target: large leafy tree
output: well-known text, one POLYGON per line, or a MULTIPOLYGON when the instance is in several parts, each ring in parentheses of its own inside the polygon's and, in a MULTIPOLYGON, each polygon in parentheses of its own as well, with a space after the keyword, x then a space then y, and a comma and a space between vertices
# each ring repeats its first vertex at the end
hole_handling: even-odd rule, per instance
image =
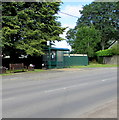
POLYGON ((95 28, 101 31, 101 34, 102 38, 100 43, 101 49, 103 49, 108 48, 113 41, 117 40, 117 39, 119 36, 119 32, 118 30, 119 26, 118 11, 119 13, 118 7, 119 3, 115 2, 92 2, 91 4, 84 6, 82 11, 79 12, 82 14, 81 18, 78 19, 77 23, 76 28, 78 28, 85 25, 91 26, 92 24, 96 27, 95 28))
POLYGON ((22 54, 32 55, 37 54, 35 55, 39 55, 43 54, 43 49, 46 44, 47 41, 61 40, 63 39, 59 37, 59 34, 62 34, 65 29, 66 28, 61 28, 60 23, 56 21, 58 17, 54 15, 59 11, 59 7, 61 3, 57 2, 3 2, 2 5, 2 42, 3 54, 8 55, 9 55, 12 57, 17 57, 22 54))
POLYGON ((117 40, 118 40, 119 34, 118 27, 119 29, 119 21, 118 17, 119 13, 118 6, 119 6, 119 2, 92 2, 91 4, 87 5, 84 6, 82 11, 79 12, 82 14, 80 18, 78 20, 74 29, 70 29, 67 33, 67 40, 73 48, 75 53, 86 53, 90 56, 94 55, 94 52, 103 49, 101 50, 108 48, 111 44, 117 40), (99 32, 100 35, 98 36, 94 36, 99 32), (90 46, 88 45, 89 41, 91 42, 90 46), (94 33, 90 33, 91 30, 91 32, 95 31, 94 33), (93 29, 91 28, 92 26, 94 27, 93 29), (84 27, 87 26, 89 26, 89 29, 88 27, 84 27), (99 36, 100 40, 98 38, 99 36), (90 31, 87 31, 88 30, 90 31))
POLYGON ((74 53, 77 53, 88 54, 89 57, 93 57, 95 52, 96 52, 96 48, 98 43, 99 43, 101 39, 100 32, 97 30, 96 30, 94 26, 88 27, 90 26, 82 26, 84 27, 80 27, 78 30, 77 28, 77 32, 72 31, 72 28, 67 34, 67 38, 69 39, 71 34, 73 38, 74 39, 70 39, 70 41, 68 41, 74 50, 74 53), (70 35, 68 35, 69 32, 70 35))

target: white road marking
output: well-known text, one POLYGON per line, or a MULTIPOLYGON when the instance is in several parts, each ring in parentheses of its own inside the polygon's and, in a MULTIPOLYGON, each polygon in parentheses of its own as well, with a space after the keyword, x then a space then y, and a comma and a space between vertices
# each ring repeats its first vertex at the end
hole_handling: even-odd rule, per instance
POLYGON ((109 81, 115 79, 116 81, 117 77, 112 77, 114 78, 111 78, 100 80, 104 82, 105 81, 109 81))
POLYGON ((110 79, 104 79, 101 81, 105 82, 103 81, 108 81, 110 79))
POLYGON ((59 88, 57 89, 49 90, 43 91, 46 93, 57 92, 57 91, 69 89, 74 88, 81 86, 87 85, 89 83, 82 83, 84 84, 74 85, 66 87, 59 88))
MULTIPOLYGON (((43 92, 47 93, 56 92, 58 91, 65 90, 69 89, 83 86, 91 84, 89 83, 84 83, 82 84, 74 85, 66 87, 62 87, 57 89, 47 90, 43 92)), ((104 79, 100 81, 95 81, 98 82, 103 82, 108 81, 113 79, 111 78, 109 79, 104 79)))

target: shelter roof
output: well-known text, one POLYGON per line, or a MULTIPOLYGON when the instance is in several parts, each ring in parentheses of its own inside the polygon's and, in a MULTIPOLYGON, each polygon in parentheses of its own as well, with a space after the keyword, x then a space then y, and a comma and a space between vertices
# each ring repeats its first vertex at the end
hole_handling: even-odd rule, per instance
POLYGON ((67 48, 58 48, 52 47, 51 50, 62 51, 71 51, 67 48))

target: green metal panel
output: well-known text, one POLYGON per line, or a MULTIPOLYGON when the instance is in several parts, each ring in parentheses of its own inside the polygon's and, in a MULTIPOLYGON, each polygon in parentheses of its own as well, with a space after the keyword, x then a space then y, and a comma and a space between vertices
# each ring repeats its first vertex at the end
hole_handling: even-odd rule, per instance
POLYGON ((49 47, 45 49, 46 53, 46 55, 44 55, 43 59, 44 57, 43 61, 49 69, 56 68, 63 68, 64 66, 64 61, 63 57, 64 55, 64 51, 69 51, 69 49, 65 48, 54 48, 50 46, 49 47))
POLYGON ((51 61, 48 61, 48 67, 49 69, 56 68, 63 68, 64 66, 63 52, 64 51, 56 51, 56 59, 54 60, 53 61, 51 57, 51 61), (49 66, 50 64, 50 68, 49 66))
POLYGON ((63 68, 64 66, 64 61, 63 57, 64 53, 63 55, 64 51, 57 51, 57 63, 55 64, 57 64, 56 68, 63 68))
POLYGON ((71 66, 86 65, 88 65, 88 57, 86 56, 79 56, 78 53, 76 57, 76 55, 74 56, 69 55, 71 56, 64 56, 64 51, 68 51, 68 49, 58 48, 49 48, 47 52, 46 57, 44 61, 46 62, 49 69, 56 68, 61 68, 71 66))
POLYGON ((64 66, 64 62, 57 62, 57 68, 63 68, 64 66))
POLYGON ((84 65, 88 65, 88 57, 86 56, 69 56, 71 57, 67 56, 64 56, 64 63, 65 67, 68 66, 73 66, 84 65))
POLYGON ((67 67, 71 66, 71 60, 69 56, 64 56, 64 67, 67 67))

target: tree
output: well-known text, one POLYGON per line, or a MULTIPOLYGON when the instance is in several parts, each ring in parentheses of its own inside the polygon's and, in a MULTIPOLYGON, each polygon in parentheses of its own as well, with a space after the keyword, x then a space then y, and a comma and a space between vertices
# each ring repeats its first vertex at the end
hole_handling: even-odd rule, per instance
POLYGON ((66 34, 67 41, 72 47, 74 42, 74 41, 76 37, 76 30, 74 29, 69 29, 66 34))
POLYGON ((76 29, 81 27, 82 26, 87 25, 89 26, 94 25, 97 30, 100 30, 102 38, 101 37, 101 41, 100 43, 101 49, 103 49, 108 48, 113 41, 116 41, 119 36, 119 32, 118 30, 119 26, 118 11, 119 13, 118 7, 119 1, 118 3, 114 2, 92 2, 91 4, 84 6, 82 11, 79 12, 82 14, 81 18, 79 18, 77 22, 76 29))
POLYGON ((112 46, 111 50, 112 48, 112 53, 115 55, 119 55, 119 43, 118 42, 113 46, 112 46))
POLYGON ((84 54, 88 54, 89 57, 93 57, 95 52, 97 49, 96 50, 97 45, 100 41, 101 39, 100 32, 93 27, 95 26, 87 27, 89 26, 85 26, 81 27, 78 29, 77 30, 76 34, 74 31, 70 30, 70 31, 69 30, 67 34, 70 32, 70 35, 74 36, 76 37, 72 37, 70 38, 74 38, 72 39, 69 38, 71 37, 67 35, 68 36, 66 37, 70 40, 68 41, 74 50, 74 53, 78 53, 82 54, 80 53, 84 54))
POLYGON ((62 38, 58 36, 60 35, 58 34, 62 34, 65 29, 66 28, 61 28, 61 26, 59 22, 57 22, 57 19, 58 17, 54 15, 59 11, 60 2, 3 2, 2 5, 2 40, 3 54, 8 55, 10 55, 10 57, 17 57, 21 55, 21 54, 26 55, 35 55, 33 54, 39 55, 43 54, 43 49, 46 44, 47 41, 62 40, 62 38))

